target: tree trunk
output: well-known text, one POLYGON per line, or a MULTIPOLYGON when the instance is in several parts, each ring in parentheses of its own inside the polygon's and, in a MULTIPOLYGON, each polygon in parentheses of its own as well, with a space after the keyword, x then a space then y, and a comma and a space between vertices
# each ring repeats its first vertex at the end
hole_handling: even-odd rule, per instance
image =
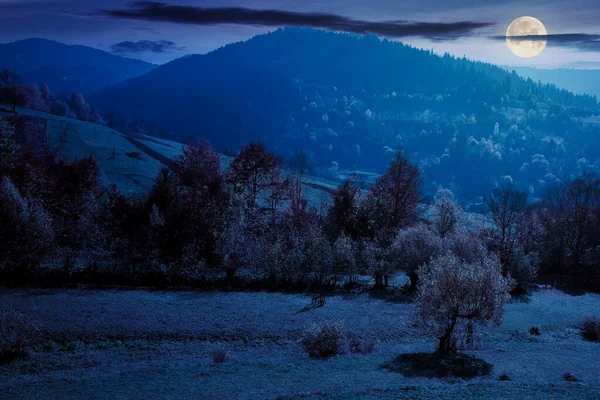
POLYGON ((439 355, 446 355, 454 351, 455 349, 453 345, 451 340, 453 331, 455 327, 457 318, 453 316, 451 323, 442 337, 440 337, 439 343, 437 351, 439 355))
POLYGON ((416 272, 411 272, 407 274, 410 280, 409 292, 413 293, 417 290, 418 280, 418 276, 416 272))
POLYGON ((226 276, 227 280, 232 280, 235 276, 236 272, 236 268, 230 268, 226 269, 226 276))

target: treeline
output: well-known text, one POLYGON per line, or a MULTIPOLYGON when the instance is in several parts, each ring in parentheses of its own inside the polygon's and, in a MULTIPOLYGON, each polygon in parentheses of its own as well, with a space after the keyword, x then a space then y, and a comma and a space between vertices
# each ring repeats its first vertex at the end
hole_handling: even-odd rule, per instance
POLYGON ((309 206, 303 195, 302 182, 311 169, 307 157, 299 152, 286 166, 260 143, 251 143, 243 147, 224 171, 220 156, 205 142, 190 143, 172 169, 163 169, 147 195, 125 196, 114 188, 106 189, 99 186, 97 161, 90 157, 73 163, 53 158, 53 154, 35 155, 17 146, 11 125, 3 120, 0 125, 0 273, 2 282, 24 282, 36 280, 162 286, 200 286, 218 283, 252 285, 262 288, 299 289, 350 288, 358 284, 358 275, 372 275, 375 286, 386 287, 396 273, 403 271, 411 278, 407 290, 417 289, 419 267, 448 256, 465 264, 499 262, 505 275, 513 276, 517 290, 527 291, 539 271, 567 276, 574 283, 600 289, 599 255, 600 179, 591 173, 553 188, 543 202, 528 206, 526 194, 509 185, 495 189, 487 199, 492 224, 482 226, 471 225, 449 191, 440 188, 431 207, 423 206, 421 170, 409 162, 403 151, 397 151, 386 173, 367 191, 361 191, 352 175, 333 193, 331 205, 321 211, 309 206))
POLYGON ((70 98, 64 98, 54 95, 47 84, 40 86, 34 84, 28 85, 24 83, 19 75, 8 70, 2 70, 0 73, 0 105, 4 104, 10 107, 12 112, 16 112, 17 107, 23 107, 56 115, 96 123, 103 123, 103 119, 97 111, 91 108, 81 93, 73 93, 70 98))

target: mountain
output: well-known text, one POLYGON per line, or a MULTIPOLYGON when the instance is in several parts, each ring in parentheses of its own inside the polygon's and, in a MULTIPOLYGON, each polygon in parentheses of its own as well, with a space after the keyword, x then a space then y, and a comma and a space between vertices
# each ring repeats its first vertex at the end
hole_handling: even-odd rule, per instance
POLYGON ((72 92, 91 93, 103 87, 115 84, 122 81, 142 75, 154 69, 156 66, 143 61, 120 57, 112 54, 88 47, 76 45, 66 45, 58 42, 42 39, 27 39, 0 45, 0 69, 8 69, 21 75, 25 83, 33 83, 38 84, 47 83, 54 93, 70 95, 72 92))
POLYGON ((513 70, 522 77, 532 79, 533 81, 552 84, 577 94, 586 94, 595 96, 600 99, 600 69, 539 69, 528 67, 507 67, 508 70, 513 70))
POLYGON ((286 28, 239 43, 232 44, 208 54, 184 57, 162 66, 147 74, 104 89, 89 97, 90 104, 103 110, 117 109, 124 117, 142 120, 153 126, 183 135, 191 134, 209 139, 218 149, 234 148, 257 138, 283 156, 290 156, 297 149, 306 150, 321 175, 342 176, 350 171, 382 172, 387 166, 394 148, 403 147, 424 172, 427 192, 433 192, 439 184, 453 189, 461 197, 475 201, 497 184, 510 180, 537 197, 553 182, 583 169, 597 170, 600 165, 600 107, 594 97, 576 95, 551 85, 539 84, 492 65, 446 55, 441 57, 430 52, 371 36, 341 34, 302 28, 286 28))

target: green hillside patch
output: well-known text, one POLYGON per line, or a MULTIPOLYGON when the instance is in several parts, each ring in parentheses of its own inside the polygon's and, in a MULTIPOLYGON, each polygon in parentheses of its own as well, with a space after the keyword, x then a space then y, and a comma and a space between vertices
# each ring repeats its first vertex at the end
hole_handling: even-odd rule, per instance
POLYGON ((136 146, 137 140, 108 127, 91 123, 29 110, 21 110, 22 114, 44 118, 48 121, 47 134, 50 151, 56 152, 59 157, 71 160, 77 160, 92 154, 98 161, 101 170, 100 174, 101 183, 109 185, 114 184, 123 193, 141 193, 147 191, 151 187, 153 179, 166 164, 180 155, 182 150, 182 145, 178 143, 154 139, 149 137, 140 142, 145 146, 136 146), (159 154, 148 154, 143 149, 146 145, 159 154))

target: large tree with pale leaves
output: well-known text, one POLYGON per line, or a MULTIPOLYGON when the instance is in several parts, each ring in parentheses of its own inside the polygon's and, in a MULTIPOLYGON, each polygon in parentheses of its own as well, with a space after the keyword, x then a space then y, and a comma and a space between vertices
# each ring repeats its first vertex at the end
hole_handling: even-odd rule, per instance
POLYGON ((418 273, 420 282, 417 298, 417 314, 420 325, 430 334, 436 337, 439 341, 437 350, 442 355, 456 350, 456 341, 454 335, 458 328, 464 326, 472 327, 477 324, 485 324, 492 322, 499 325, 502 320, 504 306, 510 299, 509 293, 513 286, 512 278, 502 276, 502 268, 498 260, 492 256, 470 263, 462 261, 452 254, 447 254, 435 258, 428 264, 420 268, 418 273))

